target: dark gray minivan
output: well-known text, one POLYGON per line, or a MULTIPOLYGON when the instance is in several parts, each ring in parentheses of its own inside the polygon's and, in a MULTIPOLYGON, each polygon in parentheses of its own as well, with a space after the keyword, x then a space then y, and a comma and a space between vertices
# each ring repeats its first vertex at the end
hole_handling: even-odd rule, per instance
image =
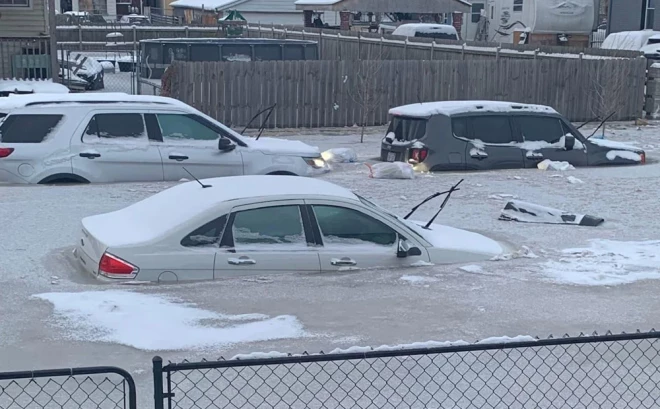
POLYGON ((646 163, 645 152, 635 147, 608 140, 586 138, 568 121, 555 110, 547 106, 491 101, 444 101, 401 106, 390 110, 391 121, 381 147, 381 161, 399 161, 412 163, 417 171, 472 170, 524 168, 535 168, 542 160, 565 161, 575 166, 624 165, 646 163))

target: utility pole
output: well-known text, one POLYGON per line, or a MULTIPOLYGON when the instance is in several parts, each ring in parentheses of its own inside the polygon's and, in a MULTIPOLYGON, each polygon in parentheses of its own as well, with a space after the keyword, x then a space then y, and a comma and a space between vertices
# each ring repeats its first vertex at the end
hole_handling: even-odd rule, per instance
POLYGON ((51 71, 52 83, 59 83, 59 65, 57 57, 57 50, 56 27, 56 19, 55 0, 48 0, 48 25, 49 41, 50 55, 51 71))

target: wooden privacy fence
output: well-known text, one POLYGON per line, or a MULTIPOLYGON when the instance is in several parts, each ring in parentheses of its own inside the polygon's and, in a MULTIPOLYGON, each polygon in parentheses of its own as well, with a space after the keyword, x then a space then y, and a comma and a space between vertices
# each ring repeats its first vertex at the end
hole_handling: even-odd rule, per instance
MULTIPOLYGON (((405 37, 363 32, 294 27, 249 25, 243 37, 309 40, 318 41, 321 59, 332 60, 377 59, 427 60, 470 59, 530 59, 553 58, 593 59, 610 58, 635 58, 643 54, 634 51, 587 48, 490 43, 467 41, 435 40, 428 38, 411 38, 407 41, 405 37)), ((219 27, 189 26, 143 26, 110 25, 106 26, 57 26, 58 43, 68 49, 98 49, 108 44, 107 33, 122 34, 118 44, 111 44, 113 48, 132 49, 137 47, 140 40, 160 38, 210 38, 222 36, 222 31, 219 27)))
POLYGON ((271 127, 336 127, 386 124, 389 107, 428 101, 455 100, 500 100, 550 105, 574 121, 607 116, 610 110, 616 110, 613 120, 633 119, 641 115, 644 99, 646 60, 640 59, 580 60, 550 59, 546 60, 454 61, 299 61, 237 62, 175 62, 172 68, 171 95, 230 126, 244 126, 256 112, 273 104, 277 106, 267 125, 271 127))

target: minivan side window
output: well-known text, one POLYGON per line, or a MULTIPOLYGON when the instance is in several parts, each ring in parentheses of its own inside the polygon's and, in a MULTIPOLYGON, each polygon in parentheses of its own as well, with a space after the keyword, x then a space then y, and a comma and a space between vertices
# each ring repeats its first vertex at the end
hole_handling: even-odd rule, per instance
POLYGON ((453 118, 452 121, 452 131, 455 136, 459 138, 468 138, 467 119, 468 118, 453 118))
POLYGON ((7 143, 42 143, 46 138, 60 122, 64 116, 56 115, 16 114, 7 116, 0 126, 0 142, 7 143))
POLYGON ((487 115, 483 116, 475 116, 470 118, 472 129, 472 139, 477 139, 488 144, 508 144, 515 141, 512 132, 509 117, 505 115, 487 115))
POLYGON ((129 138, 138 140, 142 138, 146 139, 147 135, 143 118, 141 114, 129 113, 110 113, 108 114, 96 114, 90 121, 83 135, 83 142, 95 142, 120 138, 129 138))
POLYGON ((515 118, 523 137, 524 141, 543 141, 552 144, 559 142, 562 137, 565 133, 562 126, 561 122, 558 118, 534 116, 517 116, 515 118))

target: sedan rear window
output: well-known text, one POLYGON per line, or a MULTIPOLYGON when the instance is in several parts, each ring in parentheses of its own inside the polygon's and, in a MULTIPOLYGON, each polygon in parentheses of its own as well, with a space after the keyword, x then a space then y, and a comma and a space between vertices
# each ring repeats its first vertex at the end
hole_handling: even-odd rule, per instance
POLYGON ((19 115, 7 116, 0 126, 0 142, 7 143, 42 143, 64 117, 61 115, 19 115))
POLYGON ((427 120, 426 118, 413 118, 397 116, 393 117, 388 130, 388 133, 394 133, 396 139, 402 141, 411 141, 421 139, 425 136, 427 120))

